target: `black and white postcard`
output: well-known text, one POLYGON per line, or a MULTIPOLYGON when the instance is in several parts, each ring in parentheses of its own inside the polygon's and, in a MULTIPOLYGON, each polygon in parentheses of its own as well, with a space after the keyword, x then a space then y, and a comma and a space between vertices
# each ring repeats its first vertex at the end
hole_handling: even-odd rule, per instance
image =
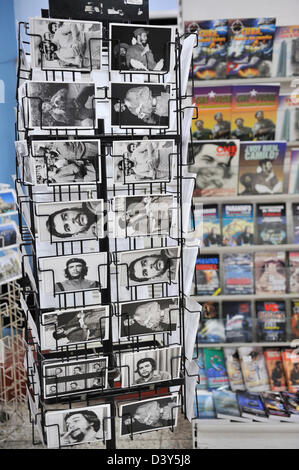
POLYGON ((53 411, 49 411, 45 414, 45 418, 47 437, 47 444, 48 448, 57 448, 78 445, 86 443, 105 441, 111 439, 111 406, 106 404, 82 408, 76 408, 65 410, 53 411))
POLYGON ((170 85, 146 83, 140 84, 136 83, 111 83, 110 87, 111 105, 111 127, 130 128, 162 128, 166 129, 170 127, 171 91, 170 85))
POLYGON ((72 395, 92 390, 103 390, 107 388, 108 368, 108 357, 97 357, 99 358, 84 360, 75 360, 53 363, 49 365, 45 362, 43 364, 43 369, 42 373, 43 377, 44 397, 46 399, 68 395, 72 395))
POLYGON ((59 203, 46 203, 36 204, 36 210, 35 210, 37 226, 37 233, 41 242, 62 242, 84 240, 92 240, 104 238, 104 200, 88 200, 84 201, 80 200, 75 202, 59 203))
POLYGON ((18 230, 16 224, 13 222, 8 222, 4 224, 0 224, 0 250, 6 249, 10 249, 16 246, 19 241, 18 230))
POLYGON ((111 70, 114 71, 139 73, 162 74, 168 73, 173 67, 173 59, 174 29, 171 27, 167 27, 147 25, 140 25, 116 24, 110 23, 110 39, 109 48, 111 70))
POLYGON ((41 345, 42 351, 49 350, 54 350, 80 343, 101 343, 109 337, 109 306, 98 306, 92 308, 70 309, 51 312, 42 315, 40 327, 41 345))
POLYGON ((119 412, 121 420, 120 427, 120 436, 124 436, 160 430, 161 429, 173 428, 177 426, 179 403, 179 395, 176 393, 171 395, 143 400, 123 405, 120 405, 119 412))
POLYGON ((34 184, 33 178, 32 165, 32 159, 29 153, 27 140, 15 141, 15 147, 18 167, 20 178, 24 183, 29 184, 34 184))
POLYGON ((22 270, 20 258, 17 252, 13 250, 8 252, 0 249, 0 285, 3 285, 18 279, 22 277, 22 270))
POLYGON ((131 353, 124 354, 121 358, 121 382, 123 388, 128 387, 172 380, 179 378, 181 361, 181 346, 172 346, 167 348, 152 350, 147 350, 131 353))
POLYGON ((101 167, 100 163, 101 147, 101 142, 98 140, 58 140, 54 141, 36 141, 32 142, 32 148, 34 180, 36 185, 53 185, 57 184, 61 185, 78 184, 88 184, 97 182, 101 182, 101 167))
POLYGON ((168 283, 168 284, 177 282, 180 259, 180 247, 159 248, 124 252, 119 253, 119 264, 118 268, 120 271, 120 284, 126 287, 147 285, 161 283, 168 283))
POLYGON ((112 150, 113 168, 113 178, 114 184, 119 185, 134 183, 171 182, 173 178, 173 167, 176 155, 174 140, 132 140, 130 141, 114 141, 112 150))
POLYGON ((85 254, 66 256, 39 258, 40 284, 40 296, 42 308, 46 308, 50 304, 55 307, 54 302, 62 293, 67 295, 62 297, 62 302, 66 297, 66 305, 60 305, 63 307, 70 307, 86 305, 98 303, 100 299, 100 290, 107 287, 107 253, 92 253, 90 254, 85 254), (82 295, 85 291, 87 295, 82 295))
POLYGON ((95 83, 81 82, 72 83, 64 82, 28 82, 24 84, 25 92, 25 98, 23 103, 25 127, 33 130, 40 129, 74 129, 78 128, 85 129, 90 129, 94 128, 96 114, 95 109, 95 83))
POLYGON ((176 214, 173 195, 143 195, 141 196, 118 196, 114 198, 112 202, 113 218, 113 237, 118 238, 137 237, 141 236, 158 237, 169 236, 173 233, 176 220, 176 214))
POLYGON ((177 296, 171 298, 167 298, 152 300, 152 299, 120 304, 120 338, 128 338, 134 336, 148 335, 175 331, 179 325, 179 305, 177 296))
POLYGON ((89 20, 127 22, 128 20, 135 23, 137 22, 148 23, 149 17, 149 0, 62 0, 49 0, 50 18, 69 18, 81 20, 89 20))
POLYGON ((30 18, 31 49, 32 67, 44 70, 62 70, 87 72, 93 70, 99 70, 101 67, 102 49, 102 24, 89 22, 77 21, 68 21, 39 18, 30 18))

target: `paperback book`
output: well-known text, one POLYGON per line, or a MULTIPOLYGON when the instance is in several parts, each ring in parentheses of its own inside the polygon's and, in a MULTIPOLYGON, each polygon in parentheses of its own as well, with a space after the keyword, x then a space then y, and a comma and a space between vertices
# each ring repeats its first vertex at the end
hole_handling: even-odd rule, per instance
POLYGON ((196 33, 198 38, 197 45, 193 50, 193 70, 190 71, 196 79, 203 80, 221 79, 226 78, 226 66, 227 44, 227 20, 217 20, 199 21, 185 22, 185 31, 188 33, 196 33))
POLYGON ((226 348, 225 346, 224 351, 227 371, 229 380, 229 384, 232 391, 245 390, 245 386, 242 373, 238 350, 237 348, 226 348))
POLYGON ((283 392, 281 394, 284 400, 285 407, 290 416, 290 420, 295 422, 299 422, 299 396, 297 393, 283 392))
POLYGON ((269 418, 270 419, 284 421, 290 421, 290 413, 286 410, 284 400, 280 393, 266 392, 262 393, 262 400, 265 407, 266 412, 269 418))
POLYGON ((218 205, 204 205, 202 211, 203 233, 203 244, 205 247, 218 246, 222 246, 222 239, 221 234, 219 213, 218 209, 218 205))
POLYGON ((257 204, 257 226, 258 244, 275 245, 287 244, 287 234, 286 211, 286 205, 283 203, 279 204, 257 204))
POLYGON ((276 302, 272 301, 267 302, 265 301, 257 301, 256 304, 257 328, 257 340, 261 342, 281 342, 286 341, 286 313, 285 302, 283 301, 276 302))
POLYGON ((264 405, 260 395, 255 393, 244 392, 240 391, 241 392, 237 392, 237 397, 239 405, 240 411, 242 417, 252 419, 253 421, 257 421, 268 422, 268 416, 264 405))
POLYGON ((229 386, 229 382, 226 368, 225 363, 224 353, 222 349, 210 348, 204 348, 203 352, 204 358, 204 363, 206 372, 208 389, 211 390, 229 386))
POLYGON ((195 281, 196 291, 197 295, 214 296, 219 295, 221 292, 219 274, 219 255, 209 255, 211 256, 198 255, 196 263, 195 274, 195 281))
POLYGON ((243 347, 243 346, 238 348, 243 377, 247 390, 251 392, 261 392, 270 390, 268 375, 264 357, 263 350, 261 347, 251 347, 253 346, 243 347))
POLYGON ((245 254, 224 254, 223 259, 224 288, 224 295, 230 295, 241 294, 241 295, 254 293, 254 286, 253 263, 253 254, 245 254))
POLYGON ((194 415, 196 419, 216 419, 216 414, 215 410, 213 397, 212 392, 210 392, 206 390, 201 390, 197 389, 195 394, 194 405, 194 415))
POLYGON ((227 64, 227 78, 246 78, 271 77, 273 46, 276 26, 276 18, 238 18, 238 19, 228 19, 228 41, 227 64))
POLYGON ((240 149, 239 188, 238 186, 239 195, 277 194, 282 194, 284 187, 284 165, 286 150, 286 142, 241 142, 240 149))
POLYGON ((252 204, 225 204, 222 208, 222 228, 223 246, 234 246, 253 245, 254 222, 253 213, 253 208, 252 204))
POLYGON ((293 350, 284 350, 282 353, 283 364, 287 383, 288 388, 288 392, 295 393, 299 392, 299 356, 297 350, 293 350))
POLYGON ((201 317, 197 334, 197 343, 221 343, 225 342, 225 331, 223 321, 220 317, 219 308, 219 303, 213 302, 205 302, 202 306, 202 310, 201 317))
POLYGON ((299 290, 299 252, 289 252, 289 293, 298 295, 299 290))
POLYGON ((242 421, 248 422, 247 418, 242 418, 241 415, 237 398, 237 394, 235 392, 228 390, 213 390, 212 392, 214 400, 215 409, 217 418, 224 419, 228 419, 232 421, 242 421))
POLYGON ((256 294, 263 294, 267 293, 280 294, 285 294, 287 282, 286 275, 286 258, 284 252, 262 252, 255 254, 255 278, 256 294))
POLYGON ((299 339, 299 300, 291 300, 291 339, 299 339))
POLYGON ((252 329, 251 306, 251 302, 230 302, 224 301, 222 304, 223 317, 225 325, 225 331, 226 341, 230 343, 234 343, 236 342, 243 343, 252 341, 252 329))
POLYGON ((271 391, 277 392, 286 391, 287 389, 286 383, 283 366, 281 351, 277 349, 267 349, 264 351, 264 355, 266 363, 266 368, 267 368, 271 391))

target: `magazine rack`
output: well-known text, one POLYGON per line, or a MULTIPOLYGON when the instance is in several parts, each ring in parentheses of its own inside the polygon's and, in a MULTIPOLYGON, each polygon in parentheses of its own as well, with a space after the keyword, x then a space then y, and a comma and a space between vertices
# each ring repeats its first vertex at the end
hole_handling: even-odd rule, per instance
MULTIPOLYGON (((119 127, 122 132, 118 133, 113 129, 106 134, 102 122, 95 119, 93 129, 86 135, 80 128, 70 129, 54 128, 44 130, 42 115, 40 128, 37 134, 30 127, 26 116, 24 99, 37 99, 41 110, 42 99, 38 97, 28 98, 27 84, 35 74, 21 59, 26 56, 30 40, 29 25, 21 22, 18 31, 19 49, 18 86, 25 84, 25 93, 18 105, 18 117, 16 127, 16 140, 26 140, 29 154, 17 157, 17 169, 16 188, 18 200, 20 228, 23 243, 21 247, 23 267, 22 303, 26 328, 28 378, 27 382, 32 426, 38 424, 43 441, 47 441, 46 415, 51 412, 51 406, 60 404, 63 410, 71 409, 80 403, 87 408, 97 400, 111 405, 111 439, 106 440, 104 434, 103 443, 109 448, 116 448, 115 420, 118 415, 115 404, 119 401, 133 397, 135 401, 141 401, 145 396, 154 398, 171 394, 168 388, 179 387, 181 398, 180 411, 186 413, 185 374, 185 316, 188 294, 185 289, 184 256, 190 234, 183 230, 186 208, 183 204, 183 184, 185 177, 185 165, 182 160, 182 140, 183 118, 187 96, 182 96, 181 63, 182 38, 177 32, 175 40, 171 45, 175 55, 175 67, 173 83, 173 97, 169 102, 174 118, 174 130, 145 128, 137 130, 119 127), (173 258, 179 265, 175 296, 171 295, 170 287, 174 285, 171 279, 171 271, 163 281, 153 284, 143 284, 142 289, 148 288, 146 300, 142 294, 140 286, 130 285, 129 277, 125 286, 126 298, 120 292, 120 279, 122 268, 128 269, 128 264, 120 262, 120 255, 126 251, 134 251, 140 248, 140 237, 125 238, 128 247, 124 250, 120 240, 104 238, 95 240, 97 247, 96 253, 106 254, 106 261, 98 266, 99 280, 100 306, 108 308, 106 314, 101 318, 99 339, 94 343, 82 340, 75 344, 59 345, 57 338, 53 348, 44 350, 42 346, 43 329, 52 324, 45 321, 46 315, 53 313, 53 308, 41 307, 40 277, 42 273, 40 262, 48 257, 39 256, 39 251, 36 221, 37 217, 36 204, 44 201, 45 189, 47 194, 46 202, 82 201, 93 198, 102 199, 104 203, 104 218, 108 215, 112 198, 120 194, 139 195, 141 186, 144 194, 174 194, 178 209, 178 234, 169 238, 145 237, 143 249, 159 249, 179 247, 178 256, 173 258), (33 154, 33 143, 43 140, 59 141, 69 139, 101 140, 100 164, 96 171, 96 181, 87 184, 46 183, 42 188, 25 180, 25 168, 29 158, 41 158, 33 154), (170 172, 168 181, 147 183, 128 183, 125 176, 121 188, 110 181, 106 166, 108 156, 117 157, 112 155, 113 140, 140 140, 145 138, 174 140, 176 150, 169 158, 174 159, 176 171, 172 182, 170 172), (142 337, 128 329, 126 339, 114 334, 116 324, 120 327, 121 315, 120 302, 160 299, 173 296, 177 298, 177 341, 173 341, 171 327, 171 311, 169 322, 169 331, 153 332, 142 337), (86 361, 105 357, 108 363, 102 369, 102 375, 107 374, 108 380, 95 389, 87 388, 61 395, 58 391, 46 399, 44 366, 57 362, 65 366, 80 360, 86 361), (171 357, 169 379, 156 383, 134 385, 129 382, 133 372, 128 365, 122 362, 123 352, 132 352, 164 350, 170 346, 177 347, 180 352, 171 357), (127 375, 127 386, 120 386, 119 373, 123 378, 127 375), (20 117, 24 119, 25 126, 20 126, 20 117), (175 371, 179 363, 179 373, 175 371)), ((54 311, 70 312, 75 309, 99 307, 99 302, 88 303, 89 288, 78 297, 78 293, 52 292, 54 299, 59 299, 54 311)), ((51 257, 56 259, 62 256, 84 256, 84 241, 53 241, 52 236, 48 245, 52 249, 51 257)), ((57 82, 66 80, 76 83, 77 77, 76 72, 43 71, 45 81, 57 82)), ((121 71, 125 81, 134 82, 134 73, 121 71)), ((110 40, 108 33, 104 32, 101 40, 106 51, 110 40)), ((105 100, 113 100, 106 87, 101 89, 105 100)), ((108 60, 102 64, 107 71, 111 82, 111 68, 108 60)), ((56 273, 53 268, 48 268, 54 287, 56 273)), ((163 74, 158 77, 158 83, 165 84, 167 76, 163 74)), ((155 76, 145 73, 145 81, 150 83, 155 76)), ((55 425, 58 438, 61 447, 59 425, 55 425)), ((49 168, 47 157, 43 156, 48 174, 49 168)), ((130 435, 133 440, 132 416, 131 420, 130 435)), ((51 325, 57 333, 57 322, 51 325)), ((96 108, 97 97, 92 104, 96 108)), ((173 432, 173 423, 170 427, 173 432)))

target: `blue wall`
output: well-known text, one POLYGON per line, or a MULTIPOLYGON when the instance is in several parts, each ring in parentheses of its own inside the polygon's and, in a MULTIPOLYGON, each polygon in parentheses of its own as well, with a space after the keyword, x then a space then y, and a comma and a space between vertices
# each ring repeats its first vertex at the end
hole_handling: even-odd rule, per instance
POLYGON ((17 48, 15 26, 15 22, 13 4, 12 0, 0 0, 0 42, 1 46, 0 63, 0 74, 1 86, 4 84, 5 97, 4 102, 0 97, 0 182, 14 184, 10 175, 15 174, 15 160, 14 143, 15 135, 14 131, 15 119, 15 113, 14 109, 15 105, 16 69, 17 48))

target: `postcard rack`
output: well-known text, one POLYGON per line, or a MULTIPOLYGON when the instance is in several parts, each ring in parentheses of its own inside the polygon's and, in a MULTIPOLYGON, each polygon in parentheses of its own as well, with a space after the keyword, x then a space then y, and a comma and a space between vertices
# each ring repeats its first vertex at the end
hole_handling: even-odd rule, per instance
MULTIPOLYGON (((28 23, 20 23, 18 32, 19 46, 18 86, 24 85, 25 94, 18 103, 18 115, 16 127, 16 141, 25 143, 26 152, 17 152, 15 182, 19 212, 23 274, 22 291, 22 304, 26 329, 28 381, 27 388, 34 443, 34 425, 38 426, 41 439, 47 442, 49 428, 57 428, 58 438, 58 447, 62 447, 58 425, 47 424, 47 416, 52 413, 52 405, 66 411, 81 406, 87 408, 103 403, 110 405, 111 414, 103 420, 104 430, 110 428, 110 438, 106 439, 103 432, 103 444, 112 449, 116 448, 116 419, 120 418, 117 404, 122 401, 171 396, 174 387, 180 392, 180 404, 172 408, 172 417, 179 409, 185 414, 186 407, 185 384, 186 363, 185 348, 186 341, 185 322, 187 296, 185 286, 186 278, 184 259, 188 235, 183 228, 189 215, 183 195, 186 165, 182 162, 182 128, 187 96, 182 96, 181 69, 182 38, 177 33, 172 45, 175 57, 175 68, 171 82, 173 86, 173 96, 169 103, 174 123, 173 130, 145 128, 139 129, 122 129, 120 134, 113 129, 107 134, 103 121, 95 119, 93 129, 86 134, 79 128, 65 129, 60 128, 43 129, 41 112, 41 126, 37 134, 28 124, 27 114, 29 105, 24 105, 24 99, 33 97, 27 95, 27 83, 34 78, 35 71, 25 65, 24 57, 29 55, 30 36, 28 23), (114 238, 109 231, 109 216, 113 208, 112 199, 121 196, 143 196, 149 194, 173 196, 176 203, 177 231, 165 237, 159 236, 130 237, 126 228, 124 239, 114 238), (173 162, 174 173, 169 168, 169 177, 162 181, 139 183, 124 180, 122 185, 115 184, 107 166, 119 155, 113 155, 113 142, 130 142, 149 139, 155 141, 165 140, 174 144, 175 151, 169 156, 169 163, 173 162), (46 243, 39 239, 40 219, 39 206, 44 203, 57 204, 78 204, 91 199, 103 200, 104 236, 93 238, 93 252, 86 251, 88 239, 65 241, 51 236, 46 243), (34 148, 40 141, 80 141, 100 142, 94 181, 87 183, 77 183, 49 182, 50 167, 47 155, 34 154, 34 148), (153 301, 176 297, 177 303, 169 312, 169 326, 163 331, 137 335, 131 328, 128 314, 122 314, 121 305, 144 300, 153 301), (162 281, 154 283, 146 282, 141 286, 131 281, 128 261, 123 261, 124 253, 139 251, 167 251, 172 261, 178 268, 176 283, 172 282, 171 262, 162 281), (61 343, 58 337, 58 316, 97 308, 102 311, 96 340, 81 339, 69 344, 61 343), (57 266, 70 259, 86 259, 92 256, 92 265, 98 274, 98 285, 77 292, 58 291, 57 266), (133 364, 124 363, 124 354, 129 353, 137 354, 161 351, 165 356, 170 348, 172 352, 168 360, 168 378, 159 382, 134 384, 132 379, 134 373, 133 364), (54 378, 47 380, 46 369, 52 365, 70 368, 85 362, 101 362, 101 375, 96 387, 91 388, 87 379, 84 387, 77 391, 65 386, 67 379, 54 378), (41 186, 28 177, 28 166, 37 159, 45 164, 46 176, 41 186), (52 303, 44 300, 45 286, 52 285, 52 303), (53 333, 52 344, 45 347, 45 333, 47 329, 53 333), (127 315, 127 333, 121 333, 122 318, 127 315), (172 328, 172 315, 176 315, 176 329, 172 328), (62 393, 59 385, 66 387, 62 393), (56 391, 49 391, 51 384, 56 391)), ((66 79, 72 83, 77 83, 77 73, 57 70, 44 71, 44 81, 58 83, 66 79)), ((104 57, 103 68, 111 81, 109 55, 105 53, 111 40, 104 31, 103 44, 104 57)), ((122 72, 124 82, 134 82, 134 73, 122 72)), ((100 87, 106 101, 112 100, 108 87, 100 87)), ((152 83, 157 77, 147 72, 144 82, 152 83)), ((128 435, 133 439, 133 417, 127 416, 131 423, 128 435)), ((166 73, 157 76, 159 84, 165 85, 166 73)), ((42 107, 42 99, 38 96, 33 98, 38 100, 40 111, 42 107)), ((88 373, 88 379, 94 379, 94 374, 88 373)), ((92 106, 97 107, 97 97, 92 106)))

